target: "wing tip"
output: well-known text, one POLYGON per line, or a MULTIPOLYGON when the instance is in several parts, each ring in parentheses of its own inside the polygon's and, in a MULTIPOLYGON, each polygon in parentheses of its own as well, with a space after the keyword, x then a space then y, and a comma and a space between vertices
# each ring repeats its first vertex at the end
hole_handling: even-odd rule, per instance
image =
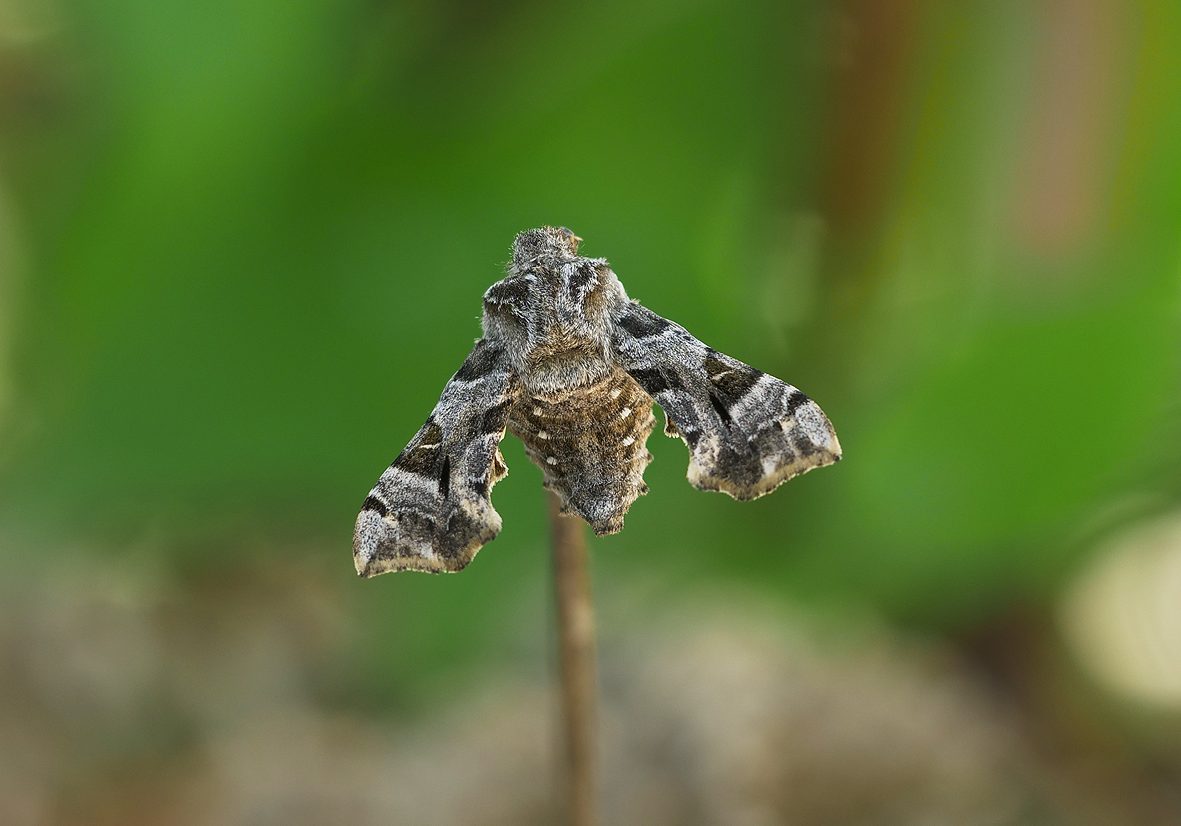
POLYGON ((484 545, 496 538, 500 531, 501 523, 494 509, 483 529, 470 534, 463 546, 441 554, 437 537, 424 537, 417 541, 399 532, 396 523, 374 511, 364 510, 358 516, 354 535, 353 550, 354 566, 358 577, 368 579, 387 573, 407 571, 435 574, 459 572, 466 568, 484 545))
POLYGON ((788 461, 765 464, 763 474, 753 482, 745 483, 720 474, 699 463, 696 455, 692 454, 686 478, 692 486, 700 490, 724 493, 737 501, 750 501, 769 494, 786 482, 815 469, 835 464, 843 459, 843 453, 834 433, 830 432, 830 438, 822 445, 816 445, 816 449, 805 455, 784 456, 788 461))

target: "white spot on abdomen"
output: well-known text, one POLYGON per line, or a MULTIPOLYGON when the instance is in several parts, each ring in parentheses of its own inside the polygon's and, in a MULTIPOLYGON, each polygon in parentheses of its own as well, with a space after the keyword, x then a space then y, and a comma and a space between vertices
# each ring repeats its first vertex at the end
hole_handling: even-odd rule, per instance
POLYGON ((633 411, 631 407, 624 407, 620 413, 620 418, 624 419, 631 415, 633 411))

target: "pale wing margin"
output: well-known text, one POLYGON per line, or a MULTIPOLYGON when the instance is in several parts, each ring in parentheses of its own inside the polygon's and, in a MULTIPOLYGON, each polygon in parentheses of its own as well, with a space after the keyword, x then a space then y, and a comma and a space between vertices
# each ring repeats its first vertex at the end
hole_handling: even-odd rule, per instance
POLYGON ((615 321, 613 344, 615 360, 665 410, 668 434, 682 437, 691 453, 687 479, 699 489, 722 491, 740 501, 761 497, 792 477, 841 460, 841 448, 833 426, 819 406, 797 388, 707 346, 681 327, 633 301, 623 306, 615 321))
POLYGON ((499 448, 517 391, 517 382, 500 346, 481 338, 444 390, 429 418, 369 492, 357 519, 354 537, 354 559, 358 575, 369 577, 392 571, 411 570, 437 573, 463 570, 482 546, 499 534, 502 520, 491 504, 490 490, 508 472, 499 448))

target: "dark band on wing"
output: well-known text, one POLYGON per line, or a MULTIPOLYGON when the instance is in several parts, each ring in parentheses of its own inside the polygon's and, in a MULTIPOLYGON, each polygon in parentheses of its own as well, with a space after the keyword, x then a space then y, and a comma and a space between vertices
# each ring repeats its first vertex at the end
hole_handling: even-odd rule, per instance
POLYGON ((718 396, 728 408, 732 407, 748 394, 758 382, 764 373, 756 369, 740 363, 728 363, 721 360, 716 354, 711 352, 706 358, 705 369, 718 396))
POLYGON ((443 459, 439 480, 439 489, 441 497, 444 499, 448 497, 450 489, 450 474, 451 468, 449 456, 445 455, 443 459))
POLYGON ((793 416, 798 409, 810 401, 809 397, 799 390, 795 390, 793 394, 788 399, 786 407, 786 415, 793 416))
POLYGON ((429 420, 423 429, 421 437, 405 449, 394 461, 392 466, 404 471, 424 476, 433 477, 437 466, 440 460, 442 432, 439 427, 433 420, 429 420))
POLYGON ((387 505, 381 500, 375 496, 369 495, 365 500, 360 511, 372 511, 377 513, 384 518, 388 515, 389 509, 387 505))
POLYGON ((822 451, 822 447, 816 444, 802 434, 797 434, 793 440, 793 445, 799 456, 806 458, 822 451))
POLYGON ((490 305, 494 308, 506 307, 518 316, 525 317, 527 313, 530 286, 529 282, 519 279, 507 279, 495 284, 486 291, 484 301, 486 308, 490 305))
POLYGON ((505 428, 511 405, 510 401, 506 399, 499 404, 486 410, 481 418, 480 427, 480 432, 485 435, 502 432, 505 428))
POLYGON ((658 336, 671 326, 671 322, 638 305, 632 304, 624 311, 618 323, 629 333, 636 338, 648 338, 658 336))
POLYGON ((729 428, 732 422, 727 403, 723 401, 715 390, 711 389, 708 394, 711 405, 724 427, 729 428))
POLYGON ((470 382, 492 373, 499 367, 500 349, 486 341, 482 341, 470 354, 454 377, 455 380, 470 382))
POLYGON ((654 397, 664 391, 674 387, 681 389, 679 383, 674 383, 660 368, 641 368, 630 371, 630 375, 649 395, 654 397))
POLYGON ((440 448, 425 448, 421 446, 413 448, 407 448, 393 461, 393 467, 406 472, 429 477, 433 477, 438 463, 440 448))

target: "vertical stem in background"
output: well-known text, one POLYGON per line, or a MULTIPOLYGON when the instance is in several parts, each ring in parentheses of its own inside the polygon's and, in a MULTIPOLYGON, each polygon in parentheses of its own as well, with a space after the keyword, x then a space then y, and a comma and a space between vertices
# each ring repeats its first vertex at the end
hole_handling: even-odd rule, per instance
POLYGON ((570 823, 574 826, 592 826, 596 822, 595 717, 596 682, 594 617, 586 541, 582 523, 577 519, 560 515, 558 498, 549 492, 549 503, 558 628, 561 701, 566 758, 567 803, 570 823))

